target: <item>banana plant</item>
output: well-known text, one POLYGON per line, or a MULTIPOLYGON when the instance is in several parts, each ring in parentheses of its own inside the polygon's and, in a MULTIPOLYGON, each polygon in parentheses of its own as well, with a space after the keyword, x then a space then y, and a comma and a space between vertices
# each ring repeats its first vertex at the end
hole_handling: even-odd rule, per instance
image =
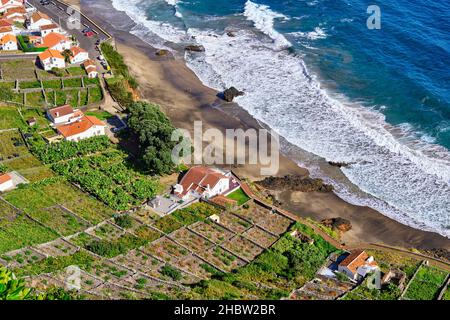
POLYGON ((17 279, 13 273, 4 267, 0 267, 0 300, 24 300, 33 298, 32 293, 32 289, 25 287, 24 279, 17 279))

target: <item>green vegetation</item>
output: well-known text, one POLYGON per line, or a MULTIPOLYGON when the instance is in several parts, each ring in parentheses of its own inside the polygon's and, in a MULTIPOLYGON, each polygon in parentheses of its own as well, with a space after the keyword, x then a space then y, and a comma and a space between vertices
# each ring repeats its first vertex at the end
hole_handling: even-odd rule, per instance
POLYGON ((61 87, 61 80, 59 79, 57 80, 48 80, 42 81, 43 87, 46 89, 50 88, 53 89, 60 89, 61 87))
POLYGON ((24 300, 32 298, 32 292, 31 288, 26 288, 23 279, 16 279, 13 273, 4 267, 0 267, 0 300, 24 300))
POLYGON ((131 227, 133 223, 133 219, 128 215, 119 215, 121 216, 116 216, 114 219, 115 224, 125 229, 127 229, 131 227))
POLYGON ((316 271, 323 263, 328 255, 336 250, 335 248, 318 235, 310 228, 304 225, 297 223, 292 227, 306 234, 314 239, 314 244, 303 243, 299 240, 286 233, 275 243, 273 247, 264 252, 253 261, 247 265, 237 270, 233 273, 228 273, 221 276, 217 276, 210 280, 202 281, 193 288, 194 297, 197 294, 204 299, 242 299, 251 296, 256 296, 262 299, 279 299, 288 295, 290 291, 301 286, 314 277, 316 271), (255 283, 259 283, 266 286, 256 286, 255 283))
POLYGON ((71 78, 67 79, 64 79, 63 81, 64 87, 68 88, 71 87, 75 88, 82 87, 82 85, 81 78, 71 78))
POLYGON ((0 86, 0 100, 3 101, 12 101, 13 97, 13 94, 11 86, 3 83, 1 83, 0 86))
POLYGON ((417 300, 431 300, 436 298, 439 293, 439 290, 442 286, 447 274, 443 271, 433 267, 427 266, 421 266, 417 273, 415 277, 409 285, 408 289, 404 296, 406 299, 417 300))
POLYGON ((376 289, 371 289, 367 287, 367 279, 357 287, 357 288, 350 292, 345 295, 341 300, 396 300, 400 297, 401 293, 399 288, 395 285, 391 283, 384 287, 380 290, 376 289))
POLYGON ((89 111, 85 112, 85 114, 90 116, 94 116, 103 121, 104 120, 105 120, 112 117, 113 115, 106 111, 102 110, 96 110, 94 111, 89 111))
POLYGON ((89 104, 94 103, 100 102, 103 98, 103 94, 100 86, 95 86, 97 87, 92 87, 88 88, 88 91, 89 95, 88 100, 89 104))
POLYGON ((98 255, 110 258, 114 257, 121 254, 124 254, 130 250, 138 248, 144 245, 148 242, 147 240, 138 238, 129 234, 125 234, 119 238, 110 241, 106 240, 101 240, 95 241, 87 245, 85 248, 90 251, 98 255))
POLYGON ((34 89, 41 88, 41 84, 40 81, 20 81, 19 84, 19 88, 22 89, 34 89))
POLYGON ((178 270, 167 264, 161 268, 161 274, 162 274, 171 278, 173 279, 171 280, 177 281, 181 280, 182 276, 182 275, 178 270))
POLYGON ((247 196, 241 188, 239 188, 227 196, 227 198, 237 201, 237 204, 240 206, 247 202, 249 199, 250 201, 250 197, 247 196))
POLYGON ((171 140, 172 133, 175 129, 168 118, 160 109, 157 105, 144 102, 134 102, 129 108, 129 113, 128 124, 130 128, 139 138, 140 146, 143 151, 140 157, 149 172, 156 174, 164 174, 171 173, 175 167, 171 157, 173 149, 177 142, 171 140))
POLYGON ((24 125, 23 121, 22 121, 19 113, 18 112, 16 107, 9 107, 4 106, 0 107, 0 129, 20 128, 20 127, 24 125))
POLYGON ((20 47, 23 52, 42 52, 46 50, 48 48, 44 47, 36 47, 29 41, 29 37, 25 35, 17 35, 17 39, 20 47))

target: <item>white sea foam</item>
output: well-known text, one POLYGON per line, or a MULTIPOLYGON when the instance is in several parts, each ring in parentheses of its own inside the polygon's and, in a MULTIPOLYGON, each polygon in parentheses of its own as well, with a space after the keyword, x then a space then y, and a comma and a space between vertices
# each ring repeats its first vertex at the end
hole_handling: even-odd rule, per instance
POLYGON ((287 48, 293 46, 283 35, 276 31, 274 27, 274 23, 275 19, 281 19, 288 20, 289 18, 284 15, 271 10, 269 6, 258 4, 251 1, 246 1, 244 15, 249 20, 253 21, 255 27, 267 35, 274 40, 277 47, 280 48, 287 48))
POLYGON ((263 44, 253 33, 245 31, 240 32, 233 38, 193 29, 189 31, 206 49, 205 57, 189 55, 187 60, 189 65, 205 84, 220 90, 232 85, 246 92, 244 96, 237 98, 237 102, 247 110, 256 118, 268 124, 291 143, 331 161, 357 163, 342 170, 344 174, 362 190, 376 198, 357 199, 342 186, 338 188, 339 195, 354 203, 369 205, 402 222, 423 229, 436 231, 450 237, 450 184, 450 154, 443 147, 409 139, 402 141, 397 138, 396 131, 402 132, 386 124, 381 113, 359 106, 341 102, 344 98, 334 99, 322 89, 317 81, 309 73, 302 60, 283 51, 270 50, 267 43, 263 44))
MULTIPOLYGON (((140 8, 114 0, 116 8, 125 12, 141 25, 141 35, 145 35, 145 29, 168 41, 179 42, 192 36, 207 49, 204 54, 186 54, 188 65, 206 85, 219 90, 232 86, 245 91, 245 95, 237 98, 237 102, 257 119, 267 123, 290 142, 329 161, 356 163, 342 170, 349 180, 372 197, 356 197, 344 184, 334 181, 339 195, 351 203, 368 205, 401 222, 426 230, 435 231, 450 238, 450 154, 445 148, 416 139, 403 127, 392 127, 387 124, 382 113, 346 102, 345 97, 335 97, 321 88, 319 82, 310 74, 300 58, 278 48, 286 39, 273 28, 274 19, 285 18, 266 7, 247 1, 245 15, 254 22, 256 27, 271 38, 266 41, 249 30, 236 32, 236 37, 230 37, 212 32, 190 29, 187 33, 172 26, 146 20, 140 8)), ((321 28, 310 35, 302 34, 309 39, 326 36, 321 28)))
MULTIPOLYGON (((152 36, 158 37, 165 41, 176 43, 182 42, 186 40, 186 33, 184 30, 177 28, 172 25, 168 23, 148 20, 145 14, 145 7, 141 7, 142 0, 129 0, 125 1, 121 0, 112 0, 113 7, 117 10, 125 12, 137 25, 136 29, 134 33, 141 35, 150 32, 154 35, 152 36)), ((158 43, 159 45, 162 43, 158 43)))
POLYGON ((307 38, 305 39, 312 40, 323 39, 327 38, 327 34, 326 34, 325 30, 320 27, 316 27, 313 31, 307 32, 301 32, 301 31, 289 33, 289 35, 296 37, 307 38))

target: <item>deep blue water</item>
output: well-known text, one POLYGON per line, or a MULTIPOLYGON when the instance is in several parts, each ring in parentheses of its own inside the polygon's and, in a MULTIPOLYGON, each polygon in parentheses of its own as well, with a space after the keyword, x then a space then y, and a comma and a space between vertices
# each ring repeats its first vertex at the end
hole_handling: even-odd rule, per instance
MULTIPOLYGON (((337 193, 348 201, 372 207, 399 221, 424 229, 436 231, 450 237, 450 57, 450 1, 405 0, 377 1, 351 0, 111 0, 115 8, 126 12, 137 24, 132 32, 151 44, 171 48, 182 48, 184 43, 197 42, 206 48, 205 54, 185 55, 188 65, 206 85, 219 90, 232 85, 247 92, 236 101, 257 119, 266 123, 293 144, 328 161, 354 163, 350 167, 341 169, 348 180, 364 193, 356 195, 349 183, 335 180, 337 193), (368 5, 378 5, 381 10, 381 30, 369 30, 366 25, 368 5), (227 36, 229 31, 235 33, 234 37, 227 36)), ((313 171, 315 165, 307 164, 313 171)))

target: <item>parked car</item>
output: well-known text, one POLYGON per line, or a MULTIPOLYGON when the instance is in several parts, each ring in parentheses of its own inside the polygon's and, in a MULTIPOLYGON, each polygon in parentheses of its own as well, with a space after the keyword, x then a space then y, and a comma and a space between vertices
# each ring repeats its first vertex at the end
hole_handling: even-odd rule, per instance
POLYGON ((85 36, 90 37, 94 36, 95 33, 93 31, 89 31, 85 33, 84 32, 85 36))
POLYGON ((89 27, 87 27, 83 29, 82 32, 82 33, 86 33, 90 31, 91 31, 93 30, 89 27))
POLYGON ((51 2, 48 0, 44 0, 40 2, 41 4, 41 5, 45 6, 50 4, 51 2))

